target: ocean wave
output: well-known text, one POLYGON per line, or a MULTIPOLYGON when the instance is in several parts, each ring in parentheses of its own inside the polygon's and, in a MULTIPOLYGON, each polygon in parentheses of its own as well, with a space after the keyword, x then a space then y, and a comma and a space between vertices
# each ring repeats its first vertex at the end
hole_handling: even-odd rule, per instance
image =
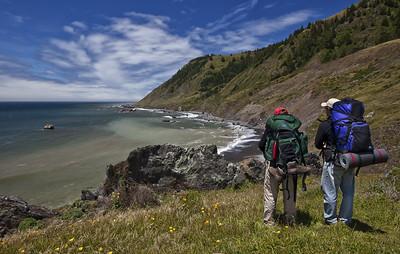
POLYGON ((186 113, 181 113, 183 114, 176 117, 179 118, 196 118, 200 116, 197 114, 192 113, 188 112, 184 112, 186 113))
MULTIPOLYGON (((188 119, 192 119, 196 121, 204 123, 207 122, 222 123, 224 126, 233 130, 233 136, 222 136, 222 138, 229 138, 233 139, 232 141, 223 146, 218 147, 218 154, 230 151, 235 149, 240 148, 248 147, 247 143, 258 141, 258 136, 255 130, 242 125, 235 124, 231 122, 221 122, 217 120, 205 119, 198 114, 191 112, 174 112, 178 115, 174 118, 184 119, 182 118, 188 119)), ((141 110, 146 111, 158 113, 166 113, 165 110, 157 109, 136 108, 137 110, 141 110)), ((166 115, 164 118, 172 119, 172 116, 166 115)), ((179 128, 184 129, 184 126, 179 128)))
POLYGON ((251 142, 259 141, 255 137, 259 136, 257 135, 255 130, 247 127, 238 125, 234 125, 230 123, 230 124, 227 125, 232 128, 236 134, 234 139, 225 146, 219 147, 218 148, 218 154, 220 154, 233 150, 237 148, 242 148, 247 146, 245 145, 251 142))

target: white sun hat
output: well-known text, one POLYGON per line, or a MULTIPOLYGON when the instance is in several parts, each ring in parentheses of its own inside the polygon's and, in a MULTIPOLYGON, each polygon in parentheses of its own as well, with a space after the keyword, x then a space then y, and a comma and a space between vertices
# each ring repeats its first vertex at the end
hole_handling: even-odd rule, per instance
POLYGON ((333 108, 334 103, 338 102, 339 101, 341 100, 334 98, 330 98, 327 102, 323 102, 321 103, 321 107, 326 107, 333 108))

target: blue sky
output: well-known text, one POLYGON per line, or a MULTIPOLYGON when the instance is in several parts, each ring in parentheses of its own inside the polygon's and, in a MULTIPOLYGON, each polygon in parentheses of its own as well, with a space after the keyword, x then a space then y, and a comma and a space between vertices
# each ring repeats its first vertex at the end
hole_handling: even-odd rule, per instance
POLYGON ((298 0, 294 1, 252 0, 148 0, 144 1, 130 0, 109 1, 103 0, 66 1, 46 0, 25 1, 13 0, 0 0, 0 101, 129 101, 138 100, 170 77, 180 68, 192 58, 207 54, 226 54, 263 47, 283 39, 300 26, 316 20, 328 17, 358 1, 344 0, 298 0))

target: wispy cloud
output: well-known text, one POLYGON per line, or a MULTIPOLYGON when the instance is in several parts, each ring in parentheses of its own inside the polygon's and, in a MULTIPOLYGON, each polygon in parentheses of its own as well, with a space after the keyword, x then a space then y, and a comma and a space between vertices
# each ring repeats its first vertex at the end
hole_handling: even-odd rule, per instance
POLYGON ((301 11, 296 11, 279 17, 274 19, 262 19, 254 20, 246 22, 241 25, 239 30, 241 33, 245 32, 252 36, 263 36, 286 28, 289 26, 298 24, 303 22, 307 20, 314 15, 315 15, 313 11, 307 10, 299 10, 301 11))
POLYGON ((77 28, 79 28, 83 30, 86 30, 87 29, 87 25, 85 23, 78 21, 74 21, 70 24, 73 26, 77 28))
MULTIPOLYGON (((110 19, 110 23, 96 30, 81 26, 79 32, 73 31, 74 36, 69 40, 51 39, 47 47, 42 52, 42 58, 46 61, 68 71, 77 73, 70 82, 81 90, 85 82, 110 90, 108 98, 114 99, 116 95, 133 98, 140 98, 158 85, 172 76, 180 67, 191 59, 204 54, 201 50, 194 48, 191 44, 189 38, 172 34, 169 30, 168 22, 170 21, 169 17, 133 12, 129 12, 123 17, 110 19), (118 93, 112 91, 119 91, 118 93)), ((48 83, 49 86, 54 86, 54 83, 48 83)), ((71 23, 70 27, 78 25, 71 23)), ((68 27, 66 32, 70 33, 68 27)))
POLYGON ((275 32, 277 32, 287 28, 287 27, 301 23, 315 16, 314 12, 310 10, 300 10, 271 19, 261 18, 243 22, 239 22, 247 16, 247 11, 255 6, 256 2, 248 2, 248 5, 244 6, 240 6, 230 13, 215 22, 209 24, 204 28, 196 28, 190 33, 190 37, 194 45, 211 50, 222 51, 227 53, 253 49, 266 46, 269 41, 264 37, 275 32))
POLYGON ((3 14, 4 15, 8 17, 11 21, 17 24, 21 24, 25 22, 28 18, 29 17, 25 17, 18 15, 15 14, 10 12, 2 12, 3 14))
POLYGON ((247 17, 248 13, 258 2, 258 0, 251 0, 238 5, 230 12, 222 16, 221 18, 207 24, 205 28, 195 28, 193 32, 192 31, 192 36, 199 36, 197 35, 207 36, 215 32, 219 31, 228 27, 235 23, 240 21, 247 17))
POLYGON ((10 69, 19 70, 25 68, 26 66, 20 63, 18 63, 0 55, 0 73, 2 72, 12 70, 10 69))
POLYGON ((129 100, 133 100, 136 98, 128 95, 124 91, 107 87, 103 87, 86 83, 74 83, 64 84, 57 82, 46 80, 37 80, 0 74, 0 101, 90 101, 113 100, 118 101, 129 100))
POLYGON ((71 34, 75 34, 79 32, 80 31, 85 30, 87 29, 87 25, 82 22, 78 21, 74 21, 69 25, 65 25, 63 28, 64 31, 71 34))
POLYGON ((272 3, 264 5, 264 9, 269 9, 275 7, 277 3, 275 2, 276 3, 272 3))
POLYGON ((236 6, 220 18, 201 27, 194 27, 185 33, 178 35, 170 28, 171 18, 166 16, 135 12, 127 12, 121 17, 108 18, 106 23, 101 25, 89 25, 80 21, 74 21, 62 27, 66 34, 63 38, 50 38, 45 46, 41 49, 40 56, 44 67, 41 73, 45 73, 40 80, 37 75, 13 75, 24 70, 19 64, 0 57, 0 100, 134 100, 139 99, 173 75, 180 68, 192 58, 212 52, 233 52, 252 49, 264 46, 268 43, 267 37, 275 32, 305 21, 316 14, 309 10, 300 10, 271 19, 262 18, 251 19, 250 12, 260 4, 257 0, 250 0, 236 6), (12 69, 16 71, 2 71, 12 69), (53 78, 60 74, 60 78, 53 78))

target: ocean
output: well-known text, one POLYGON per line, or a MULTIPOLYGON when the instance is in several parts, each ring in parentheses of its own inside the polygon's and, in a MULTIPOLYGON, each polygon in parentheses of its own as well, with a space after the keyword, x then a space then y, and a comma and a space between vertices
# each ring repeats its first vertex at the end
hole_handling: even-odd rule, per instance
POLYGON ((1 102, 0 107, 0 195, 16 195, 32 203, 52 207, 60 206, 71 202, 79 198, 81 189, 98 187, 104 179, 106 166, 126 159, 130 151, 141 146, 167 143, 181 145, 216 144, 220 153, 228 159, 235 160, 238 153, 247 154, 253 153, 258 136, 255 130, 229 123, 212 122, 202 119, 196 114, 182 112, 175 118, 160 110, 139 110, 127 113, 120 113, 122 103, 48 102, 1 102), (54 130, 44 130, 43 125, 49 123, 56 125, 54 130))

